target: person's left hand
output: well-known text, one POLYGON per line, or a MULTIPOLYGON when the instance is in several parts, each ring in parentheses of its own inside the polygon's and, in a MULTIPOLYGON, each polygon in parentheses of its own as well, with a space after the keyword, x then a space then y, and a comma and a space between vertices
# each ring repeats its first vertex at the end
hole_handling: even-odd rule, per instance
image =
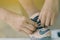
POLYGON ((44 7, 43 7, 40 13, 39 18, 41 21, 41 25, 44 26, 51 26, 53 23, 56 13, 53 9, 46 6, 44 7))

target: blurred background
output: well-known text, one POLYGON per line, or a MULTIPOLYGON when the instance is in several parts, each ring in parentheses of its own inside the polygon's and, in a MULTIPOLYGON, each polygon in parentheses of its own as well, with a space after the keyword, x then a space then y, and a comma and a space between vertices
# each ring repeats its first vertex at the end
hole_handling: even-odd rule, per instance
MULTIPOLYGON (((9 38, 18 38, 22 37, 20 38, 24 37, 28 37, 28 35, 26 35, 26 34, 22 32, 18 32, 14 30, 10 27, 11 26, 1 20, 0 21, 0 35, 1 39, 2 37, 6 38, 4 37, 9 38)), ((17 1, 19 0, 0 0, 0 7, 2 7, 14 12, 15 12, 19 15, 22 15, 28 17, 27 13, 26 12, 19 2, 17 1)), ((60 11, 56 19, 55 18, 55 22, 54 25, 49 28, 52 29, 52 30, 55 29, 60 29, 60 11)), ((36 7, 37 7, 40 11, 44 3, 44 0, 34 0, 34 3, 36 7)))

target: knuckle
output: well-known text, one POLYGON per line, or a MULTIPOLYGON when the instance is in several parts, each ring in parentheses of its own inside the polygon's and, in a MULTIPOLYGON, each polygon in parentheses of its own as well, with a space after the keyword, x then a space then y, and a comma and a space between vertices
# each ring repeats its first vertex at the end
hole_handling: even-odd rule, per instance
POLYGON ((37 28, 33 28, 31 30, 33 31, 37 28))
POLYGON ((47 26, 49 26, 49 24, 44 24, 47 26))
POLYGON ((35 23, 35 27, 38 27, 37 23, 36 25, 35 23))
POLYGON ((31 31, 28 33, 31 34, 33 32, 31 31))
POLYGON ((53 24, 50 24, 51 27, 53 24))
POLYGON ((30 34, 33 32, 30 30, 28 31, 26 32, 30 34))

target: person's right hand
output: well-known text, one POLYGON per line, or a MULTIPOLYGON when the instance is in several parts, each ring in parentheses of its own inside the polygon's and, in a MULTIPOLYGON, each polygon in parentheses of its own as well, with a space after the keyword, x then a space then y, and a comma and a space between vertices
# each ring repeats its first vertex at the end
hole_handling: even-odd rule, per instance
POLYGON ((0 8, 0 12, 1 16, 0 14, 0 19, 4 21, 8 24, 14 29, 20 32, 21 31, 26 32, 24 33, 31 34, 34 30, 35 32, 35 30, 37 26, 37 24, 31 20, 23 16, 16 15, 15 13, 3 8, 0 8))
POLYGON ((37 26, 37 24, 31 20, 23 16, 20 17, 19 15, 18 17, 14 17, 14 21, 11 23, 13 23, 12 26, 13 24, 12 28, 13 26, 16 30, 26 32, 24 33, 31 34, 34 30, 35 32, 35 30, 37 26))

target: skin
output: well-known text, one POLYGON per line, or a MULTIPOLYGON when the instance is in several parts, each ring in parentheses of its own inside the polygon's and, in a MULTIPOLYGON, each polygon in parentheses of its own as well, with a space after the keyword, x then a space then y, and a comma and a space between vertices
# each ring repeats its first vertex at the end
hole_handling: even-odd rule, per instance
POLYGON ((55 17, 58 12, 58 0, 45 0, 45 2, 43 8, 42 8, 40 13, 39 18, 41 21, 41 25, 43 26, 46 25, 44 26, 49 26, 53 25, 55 17))
MULTIPOLYGON (((20 32, 21 31, 25 32, 25 33, 30 34, 36 29, 37 26, 37 24, 31 21, 31 20, 23 16, 20 16, 14 13, 14 12, 12 12, 6 9, 8 9, 0 8, 0 20, 2 20, 9 24, 13 28, 20 32)), ((49 8, 53 8, 54 9, 54 7, 52 5, 56 6, 54 4, 59 2, 57 2, 57 0, 55 0, 55 3, 53 4, 53 1, 51 0, 51 1, 46 0, 42 9, 39 16, 39 19, 41 19, 41 25, 47 25, 48 26, 50 22, 50 25, 52 25, 54 20, 54 17, 56 12, 53 11, 52 9, 49 9, 49 8), (47 8, 48 10, 44 9, 47 8), (48 5, 50 5, 48 6, 48 5), (43 12, 45 12, 43 13, 43 12), (46 15, 46 14, 48 14, 46 15), (46 17, 45 16, 46 16, 46 17), (44 18, 45 17, 45 18, 44 18), (51 21, 50 21, 51 20, 51 21)), ((39 12, 39 10, 34 6, 34 3, 32 2, 32 0, 26 0, 24 1, 24 0, 19 0, 19 1, 22 4, 23 7, 29 15, 31 17, 31 15, 35 14, 35 13, 39 12), (28 6, 28 5, 30 5, 28 6)), ((56 7, 55 8, 56 8, 56 7)))
MULTIPOLYGON (((46 25, 44 26, 49 26, 53 25, 55 17, 55 16, 58 12, 58 0, 45 0, 45 2, 42 9, 41 10, 39 14, 39 18, 41 22, 41 25, 43 26, 46 25)), ((19 0, 19 1, 22 5, 23 7, 30 16, 31 18, 31 14, 32 15, 36 13, 40 11, 39 10, 35 8, 37 7, 34 6, 34 3, 32 3, 32 0, 24 0, 26 1, 22 0, 19 0), (29 10, 29 8, 30 8, 30 9, 29 10)))
MULTIPOLYGON (((14 29, 15 29, 15 30, 20 32, 20 31, 24 32, 28 34, 30 34, 36 29, 37 25, 36 23, 27 18, 23 16, 20 16, 16 14, 15 13, 8 10, 4 8, 0 8, 0 12, 1 16, 0 14, 0 20, 2 20, 6 22, 8 24, 14 29)), ((33 3, 32 0, 28 0, 30 1, 26 0, 26 1, 22 0, 18 0, 22 5, 28 14, 30 16, 36 12, 38 12, 38 8, 37 10, 33 3), (29 7, 28 5, 29 3, 29 7)))
POLYGON ((23 16, 16 15, 15 13, 3 8, 0 8, 0 12, 1 16, 0 14, 0 20, 2 20, 6 22, 8 24, 14 29, 17 31, 20 31, 18 32, 22 31, 28 34, 30 34, 34 31, 37 26, 38 25, 29 19, 23 16))
POLYGON ((26 11, 28 14, 30 18, 33 14, 34 14, 40 11, 36 8, 36 7, 33 2, 33 0, 19 0, 20 3, 26 11))

